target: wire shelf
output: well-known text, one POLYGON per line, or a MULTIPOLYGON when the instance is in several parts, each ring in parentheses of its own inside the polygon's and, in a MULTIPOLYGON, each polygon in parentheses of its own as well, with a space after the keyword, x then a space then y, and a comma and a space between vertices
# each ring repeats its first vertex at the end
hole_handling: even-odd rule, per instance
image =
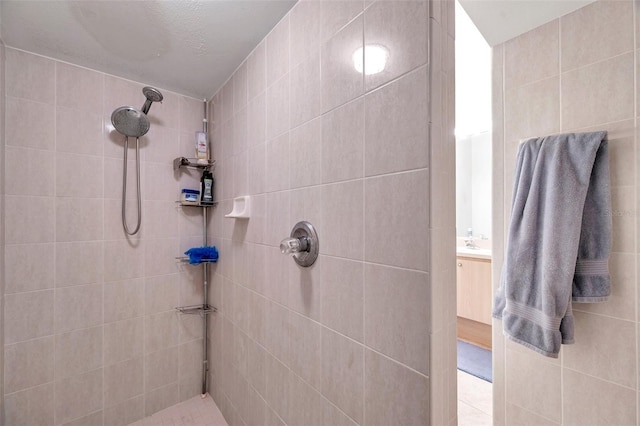
POLYGON ((202 170, 209 170, 215 168, 215 164, 216 164, 215 160, 206 160, 206 163, 199 163, 198 159, 194 158, 178 157, 173 160, 173 169, 177 170, 182 167, 192 168, 202 170))
MULTIPOLYGON (((189 263, 190 258, 187 256, 180 256, 175 258, 178 262, 189 263)), ((202 259, 200 263, 216 263, 218 259, 202 259)))
POLYGON ((204 305, 195 305, 178 307, 174 308, 180 312, 180 313, 188 315, 197 315, 204 316, 213 313, 217 312, 217 308, 214 307, 208 304, 204 305))

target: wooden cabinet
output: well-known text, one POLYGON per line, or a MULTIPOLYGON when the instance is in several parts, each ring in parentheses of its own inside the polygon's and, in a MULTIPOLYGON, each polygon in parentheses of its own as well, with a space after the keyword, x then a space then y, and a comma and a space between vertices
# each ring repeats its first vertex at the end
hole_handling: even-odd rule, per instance
POLYGON ((492 292, 491 287, 491 261, 486 259, 457 256, 457 316, 475 321, 486 324, 491 325, 492 292))

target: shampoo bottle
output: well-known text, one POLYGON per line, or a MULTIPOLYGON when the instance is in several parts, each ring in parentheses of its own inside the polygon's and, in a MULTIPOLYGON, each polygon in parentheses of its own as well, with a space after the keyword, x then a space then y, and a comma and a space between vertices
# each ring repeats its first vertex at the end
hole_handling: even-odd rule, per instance
POLYGON ((201 196, 200 205, 213 205, 213 177, 212 173, 207 170, 204 170, 202 175, 201 182, 201 190, 200 192, 201 196))

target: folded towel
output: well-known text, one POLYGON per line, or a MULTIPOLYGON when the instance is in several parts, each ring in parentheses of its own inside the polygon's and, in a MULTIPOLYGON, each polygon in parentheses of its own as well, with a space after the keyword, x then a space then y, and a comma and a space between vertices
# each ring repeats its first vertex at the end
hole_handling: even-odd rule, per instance
POLYGON ((214 246, 205 246, 203 247, 198 247, 187 250, 184 254, 189 256, 189 264, 198 264, 204 261, 215 262, 219 258, 218 249, 214 246))
POLYGON ((610 292, 608 264, 611 242, 609 167, 606 132, 563 134, 526 140, 519 146, 513 195, 512 213, 500 286, 495 299, 493 316, 503 320, 503 330, 507 337, 549 357, 557 357, 562 344, 573 343, 574 328, 571 302, 597 302, 606 300, 610 292))

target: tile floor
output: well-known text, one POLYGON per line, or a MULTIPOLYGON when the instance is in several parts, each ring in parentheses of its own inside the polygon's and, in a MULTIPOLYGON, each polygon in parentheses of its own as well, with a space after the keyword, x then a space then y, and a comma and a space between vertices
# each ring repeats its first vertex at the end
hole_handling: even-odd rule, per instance
POLYGON ((213 400, 208 394, 204 399, 199 396, 194 397, 188 400, 158 412, 150 416, 129 425, 130 426, 228 426, 223 416, 213 400))
POLYGON ((458 370, 458 426, 492 426, 492 383, 485 381, 467 373, 458 370))

